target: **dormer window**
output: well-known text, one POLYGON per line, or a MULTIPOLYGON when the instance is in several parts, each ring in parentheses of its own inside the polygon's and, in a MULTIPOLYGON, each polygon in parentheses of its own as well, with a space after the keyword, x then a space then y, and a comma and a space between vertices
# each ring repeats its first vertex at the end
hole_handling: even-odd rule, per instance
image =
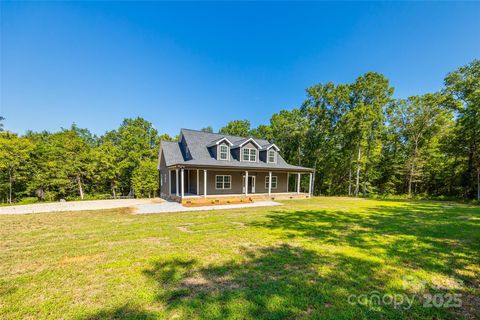
POLYGON ((268 149, 267 158, 267 162, 270 163, 276 163, 276 151, 272 149, 270 149, 269 151, 268 149))
POLYGON ((229 146, 225 145, 226 144, 222 144, 219 146, 218 155, 219 155, 218 159, 221 160, 229 160, 229 146))
POLYGON ((252 162, 256 162, 257 156, 257 149, 253 148, 243 148, 243 152, 242 159, 244 161, 252 162))

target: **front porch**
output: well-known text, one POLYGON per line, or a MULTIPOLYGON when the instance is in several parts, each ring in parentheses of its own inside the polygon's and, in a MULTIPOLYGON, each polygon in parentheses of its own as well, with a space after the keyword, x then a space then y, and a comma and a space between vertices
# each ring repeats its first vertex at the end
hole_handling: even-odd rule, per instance
POLYGON ((297 172, 254 170, 235 170, 196 168, 173 168, 168 170, 167 178, 160 181, 167 185, 161 188, 164 192, 161 193, 162 198, 168 199, 186 204, 191 203, 219 203, 242 202, 251 202, 257 200, 308 198, 311 194, 313 181, 313 177, 311 172, 297 172), (302 185, 302 175, 308 175, 308 181, 304 180, 302 185))

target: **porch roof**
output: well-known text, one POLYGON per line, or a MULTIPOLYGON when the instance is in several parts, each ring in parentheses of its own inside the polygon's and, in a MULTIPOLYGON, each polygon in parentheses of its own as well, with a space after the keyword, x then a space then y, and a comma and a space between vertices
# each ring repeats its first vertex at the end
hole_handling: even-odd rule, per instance
POLYGON ((203 168, 223 170, 235 169, 236 170, 256 170, 269 171, 267 170, 275 171, 298 172, 313 172, 313 169, 299 166, 290 165, 286 163, 282 164, 273 164, 257 162, 258 163, 242 162, 239 161, 235 162, 226 162, 222 164, 219 164, 218 161, 198 160, 190 160, 170 166, 171 167, 199 168, 203 168))

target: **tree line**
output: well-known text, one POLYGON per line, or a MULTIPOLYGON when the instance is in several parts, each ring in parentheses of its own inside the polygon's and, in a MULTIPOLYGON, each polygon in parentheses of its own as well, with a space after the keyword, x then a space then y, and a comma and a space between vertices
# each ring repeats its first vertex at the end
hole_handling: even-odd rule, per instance
POLYGON ((11 203, 27 197, 49 201, 61 199, 94 199, 124 196, 154 197, 158 188, 158 176, 157 169, 158 147, 160 140, 173 140, 167 135, 159 135, 150 122, 140 118, 125 119, 118 129, 110 131, 99 137, 91 133, 88 129, 80 128, 74 124, 69 128, 53 133, 45 132, 28 132, 22 136, 6 131, 0 132, 0 196, 3 202, 11 203))
POLYGON ((283 110, 271 116, 270 125, 261 125, 251 130, 249 120, 238 120, 228 123, 220 132, 268 139, 278 145, 286 162, 316 168, 314 194, 359 196, 386 195, 475 199, 480 200, 480 60, 475 60, 445 76, 443 90, 400 99, 391 98, 395 90, 384 75, 372 71, 360 76, 353 83, 345 84, 324 83, 315 85, 306 89, 306 98, 302 105, 290 110, 283 110))
MULTIPOLYGON (((375 196, 404 195, 419 197, 442 197, 480 200, 480 60, 473 61, 446 75, 443 89, 437 92, 398 99, 393 98, 394 88, 383 74, 372 72, 363 74, 350 84, 323 83, 307 88, 305 101, 298 107, 273 114, 269 123, 252 129, 249 120, 233 120, 220 129, 220 133, 268 139, 279 147, 283 157, 290 163, 315 168, 314 194, 322 195, 375 196)), ((0 198, 4 203, 36 198, 45 200, 102 198, 124 196, 153 197, 158 189, 157 157, 160 140, 175 140, 166 134, 160 135, 149 122, 142 118, 125 119, 118 129, 96 136, 87 129, 72 126, 54 133, 45 132, 28 132, 22 135, 4 131, 2 122, 6 119, 0 117, 0 198)), ((202 131, 213 132, 212 127, 204 127, 202 131)))

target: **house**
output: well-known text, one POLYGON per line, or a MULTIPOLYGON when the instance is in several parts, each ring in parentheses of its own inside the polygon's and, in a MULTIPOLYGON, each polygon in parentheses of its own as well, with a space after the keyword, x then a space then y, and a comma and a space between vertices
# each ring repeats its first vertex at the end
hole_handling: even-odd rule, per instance
MULTIPOLYGON (((213 201, 222 197, 230 197, 238 200, 246 197, 250 200, 257 198, 270 199, 276 199, 301 198, 310 197, 312 190, 313 169, 289 164, 282 158, 280 149, 274 144, 266 140, 249 137, 234 136, 187 129, 181 129, 178 142, 161 141, 160 145, 158 171, 159 169, 160 196, 163 198, 186 203, 204 198, 213 201), (308 175, 308 190, 301 190, 301 175, 308 175)), ((306 177, 304 189, 306 188, 306 177)))

